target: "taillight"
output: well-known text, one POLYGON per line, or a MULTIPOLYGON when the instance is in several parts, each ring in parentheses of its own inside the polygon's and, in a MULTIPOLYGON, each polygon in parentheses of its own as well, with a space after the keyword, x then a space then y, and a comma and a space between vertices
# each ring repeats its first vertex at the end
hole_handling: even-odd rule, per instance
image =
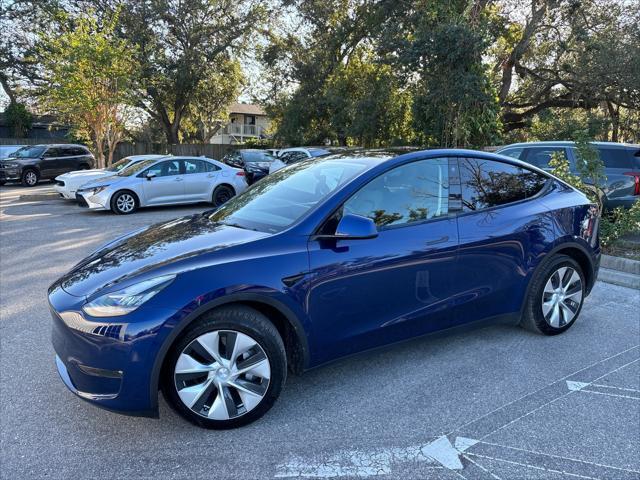
POLYGON ((240 176, 243 177, 245 176, 245 172, 241 170, 242 171, 238 171, 236 174, 236 176, 240 176))
POLYGON ((632 172, 626 172, 628 173, 624 173, 624 175, 633 176, 634 178, 634 190, 633 195, 636 196, 640 196, 640 173, 632 172))

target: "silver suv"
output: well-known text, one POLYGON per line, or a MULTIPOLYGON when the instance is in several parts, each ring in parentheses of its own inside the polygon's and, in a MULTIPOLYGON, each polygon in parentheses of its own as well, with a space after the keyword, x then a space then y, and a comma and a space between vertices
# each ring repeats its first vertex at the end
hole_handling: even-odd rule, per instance
MULTIPOLYGON (((592 142, 593 146, 598 150, 600 157, 604 164, 607 180, 604 189, 604 208, 611 209, 620 206, 629 208, 636 200, 640 199, 640 145, 636 145, 606 142, 592 142)), ((560 152, 568 159, 572 173, 578 174, 577 164, 579 160, 574 142, 564 141, 545 141, 513 144, 500 148, 496 153, 519 159, 547 171, 551 170, 549 162, 553 153, 560 152)))

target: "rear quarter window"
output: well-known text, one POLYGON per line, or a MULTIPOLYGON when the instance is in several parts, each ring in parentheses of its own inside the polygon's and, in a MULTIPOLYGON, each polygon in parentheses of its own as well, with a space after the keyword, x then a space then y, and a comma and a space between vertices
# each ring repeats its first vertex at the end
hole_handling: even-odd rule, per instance
POLYGON ((634 150, 627 148, 608 148, 598 148, 601 160, 606 168, 614 168, 629 169, 633 167, 634 161, 634 150))

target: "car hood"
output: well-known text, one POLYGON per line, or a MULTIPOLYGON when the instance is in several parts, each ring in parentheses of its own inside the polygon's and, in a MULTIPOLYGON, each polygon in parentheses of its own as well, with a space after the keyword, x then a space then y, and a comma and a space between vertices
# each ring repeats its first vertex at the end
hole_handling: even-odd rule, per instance
POLYGON ((105 176, 101 176, 97 178, 89 180, 85 183, 81 185, 83 189, 90 188, 97 188, 97 187, 110 185, 116 182, 120 182, 131 177, 126 176, 110 175, 105 176))
POLYGON ((64 180, 69 179, 79 179, 83 177, 91 177, 95 178, 109 175, 113 175, 113 172, 108 172, 102 169, 92 169, 88 170, 81 170, 69 172, 56 177, 56 179, 64 180))
POLYGON ((202 213, 154 225, 137 232, 123 236, 105 245, 78 264, 72 270, 57 281, 54 285, 60 285, 65 291, 74 296, 87 297, 101 289, 160 268, 163 271, 157 274, 177 273, 187 268, 194 268, 191 263, 189 267, 184 264, 197 256, 202 256, 237 245, 257 240, 269 236, 269 234, 214 223, 202 213))

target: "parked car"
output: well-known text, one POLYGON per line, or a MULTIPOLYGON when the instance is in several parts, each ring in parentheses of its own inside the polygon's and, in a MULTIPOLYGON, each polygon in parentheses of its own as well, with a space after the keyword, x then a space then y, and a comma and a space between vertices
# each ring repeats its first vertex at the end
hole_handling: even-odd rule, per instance
POLYGON ((70 171, 92 169, 95 161, 94 157, 85 146, 79 145, 40 145, 26 146, 10 154, 9 158, 0 162, 0 182, 12 181, 14 180, 21 181, 24 186, 33 187, 42 179, 53 179, 57 176, 70 171))
MULTIPOLYGON (((604 208, 611 209, 620 206, 629 208, 636 200, 640 199, 640 145, 635 145, 606 142, 593 142, 593 146, 598 150, 600 157, 604 164, 607 180, 604 189, 604 208)), ((553 153, 560 152, 569 160, 571 172, 575 174, 579 174, 578 165, 579 158, 574 142, 558 142, 536 142, 512 144, 498 150, 497 153, 519 159, 540 168, 550 171, 549 162, 553 153)))
POLYGON ((244 171, 205 157, 168 157, 157 159, 142 160, 133 164, 114 175, 100 178, 85 184, 77 190, 76 197, 80 206, 96 210, 110 210, 118 214, 131 214, 141 207, 209 202, 218 207, 247 188, 244 171))
POLYGON ((264 150, 266 151, 266 152, 277 158, 279 154, 280 150, 281 149, 269 148, 264 150))
POLYGON ((228 154, 223 158, 223 162, 233 167, 243 169, 246 174, 248 184, 252 184, 269 174, 269 168, 271 164, 276 158, 265 150, 251 149, 239 149, 228 154))
POLYGON ((18 150, 24 147, 26 145, 0 145, 0 160, 3 160, 7 158, 13 153, 18 150))
MULTIPOLYGON (((114 240, 82 261, 49 288, 57 368, 67 388, 87 401, 113 411, 158 417, 158 388, 182 417, 207 428, 231 428, 252 422, 268 411, 281 393, 288 369, 298 373, 350 354, 474 322, 509 321, 546 335, 562 334, 574 324, 597 276, 600 259, 597 209, 585 195, 540 169, 507 157, 467 150, 431 150, 408 154, 378 151, 313 158, 276 172, 216 210, 147 227, 114 240)), ((415 371, 400 372, 409 383, 415 371)))
POLYGON ((67 173, 56 177, 54 188, 63 198, 67 199, 76 200, 76 192, 82 185, 94 180, 105 177, 111 176, 138 162, 145 160, 152 160, 166 157, 166 155, 132 155, 134 156, 125 157, 104 169, 80 170, 67 173))
POLYGON ((294 148, 281 149, 277 159, 270 164, 269 172, 270 174, 288 165, 296 163, 307 158, 317 157, 330 154, 330 151, 322 148, 312 147, 305 148, 301 147, 292 147, 294 148))

